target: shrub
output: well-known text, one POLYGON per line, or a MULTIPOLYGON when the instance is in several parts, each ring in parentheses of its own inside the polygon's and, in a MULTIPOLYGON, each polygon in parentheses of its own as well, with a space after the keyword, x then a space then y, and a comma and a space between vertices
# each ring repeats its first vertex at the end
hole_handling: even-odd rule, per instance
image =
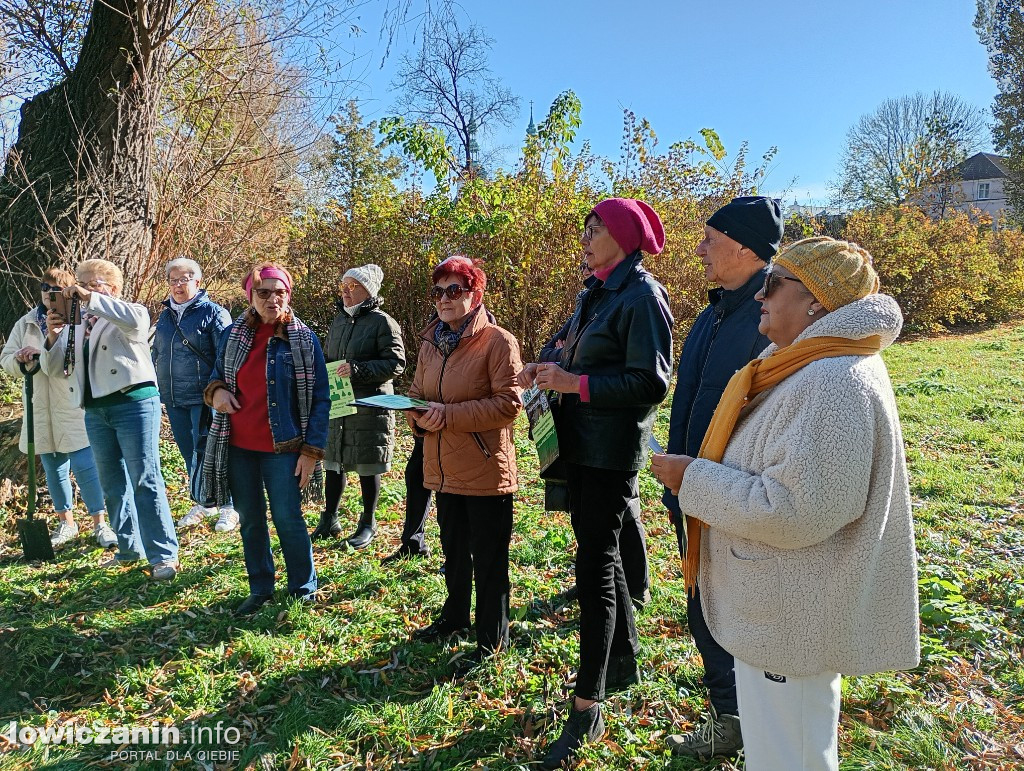
POLYGON ((998 279, 999 262, 988 245, 992 237, 988 222, 977 223, 966 213, 956 212, 942 219, 933 220, 913 206, 857 211, 850 218, 843 237, 861 245, 871 253, 881 281, 882 291, 893 295, 901 305, 908 328, 934 332, 945 325, 960 322, 975 323, 985 321, 994 282, 998 279))
POLYGON ((1019 314, 1024 306, 1024 231, 1004 229, 994 233, 989 237, 989 247, 997 266, 989 278, 988 299, 981 307, 982 314, 989 320, 1002 321, 1019 314))

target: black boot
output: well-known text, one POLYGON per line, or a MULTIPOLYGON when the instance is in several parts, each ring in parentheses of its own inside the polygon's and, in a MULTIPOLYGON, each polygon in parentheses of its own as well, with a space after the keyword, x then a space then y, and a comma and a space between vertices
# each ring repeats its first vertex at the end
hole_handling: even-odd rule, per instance
POLYGON ((348 545, 354 549, 359 550, 366 548, 373 540, 377 531, 374 513, 366 514, 365 512, 360 518, 356 530, 347 540, 348 545))
POLYGON ((631 655, 613 655, 609 656, 605 689, 606 694, 621 692, 640 682, 640 675, 635 656, 631 655))
POLYGON ((310 536, 312 541, 330 538, 340 538, 342 530, 336 513, 329 513, 325 511, 320 515, 320 519, 318 524, 310 536))
POLYGON ((570 713, 560 737, 555 741, 541 765, 542 768, 551 771, 568 766, 575 758, 583 742, 599 740, 604 734, 605 728, 599 702, 584 710, 577 710, 571 704, 570 713))

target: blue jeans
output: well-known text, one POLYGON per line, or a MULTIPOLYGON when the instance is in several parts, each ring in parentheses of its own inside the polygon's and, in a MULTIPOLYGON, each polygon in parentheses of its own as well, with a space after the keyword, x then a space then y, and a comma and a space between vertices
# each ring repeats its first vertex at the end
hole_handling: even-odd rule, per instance
POLYGON ((160 408, 158 396, 147 399, 106 407, 93 407, 85 409, 85 426, 91 443, 111 525, 118 538, 118 551, 116 558, 124 561, 145 558, 152 564, 178 560, 178 545, 160 466, 159 444, 160 408))
MULTIPOLYGON (((187 474, 191 482, 193 472, 193 468, 197 461, 201 463, 201 459, 197 458, 196 449, 199 443, 201 421, 203 416, 203 412, 209 408, 204 405, 197 405, 180 407, 164 404, 175 442, 185 462, 187 474)), ((233 505, 230 498, 225 505, 229 507, 233 505)))
POLYGON ((201 418, 203 410, 208 409, 203 405, 199 405, 180 407, 164 404, 175 442, 185 462, 187 473, 191 476, 193 465, 195 448, 198 442, 201 418))
POLYGON ((40 454, 39 457, 44 469, 48 488, 56 512, 70 511, 74 502, 69 472, 73 470, 82 499, 91 515, 101 514, 106 506, 92 450, 87 446, 76 451, 69 453, 56 452, 40 454))
POLYGON ((267 596, 273 594, 275 571, 267 520, 267 503, 277 532, 286 566, 288 590, 293 596, 302 596, 317 591, 317 576, 314 568, 311 542, 302 513, 299 480, 295 473, 299 453, 280 453, 251 451, 231 446, 228 455, 228 483, 240 520, 240 530, 251 594, 267 596))

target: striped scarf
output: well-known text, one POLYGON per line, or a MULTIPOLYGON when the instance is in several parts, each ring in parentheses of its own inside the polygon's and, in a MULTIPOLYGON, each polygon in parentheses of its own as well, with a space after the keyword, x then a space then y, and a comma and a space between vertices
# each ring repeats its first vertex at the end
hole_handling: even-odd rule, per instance
MULTIPOLYGON (((230 444, 230 414, 214 412, 203 460, 200 502, 206 505, 224 505, 230 498, 227 477, 227 463, 230 444)), ((305 439, 312 404, 315 379, 315 364, 311 330, 293 315, 285 328, 292 355, 301 433, 305 439)), ((252 318, 248 312, 233 322, 226 341, 221 372, 231 394, 237 394, 237 374, 251 351, 258 321, 254 324, 248 319, 252 318)), ((268 402, 271 395, 268 388, 268 402)))

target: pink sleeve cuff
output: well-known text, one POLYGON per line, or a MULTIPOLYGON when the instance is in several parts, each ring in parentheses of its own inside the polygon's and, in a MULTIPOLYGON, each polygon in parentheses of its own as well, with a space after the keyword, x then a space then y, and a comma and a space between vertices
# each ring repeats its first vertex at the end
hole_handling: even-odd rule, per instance
POLYGON ((589 375, 581 375, 579 383, 580 395, 581 402, 590 402, 589 379, 589 375))

